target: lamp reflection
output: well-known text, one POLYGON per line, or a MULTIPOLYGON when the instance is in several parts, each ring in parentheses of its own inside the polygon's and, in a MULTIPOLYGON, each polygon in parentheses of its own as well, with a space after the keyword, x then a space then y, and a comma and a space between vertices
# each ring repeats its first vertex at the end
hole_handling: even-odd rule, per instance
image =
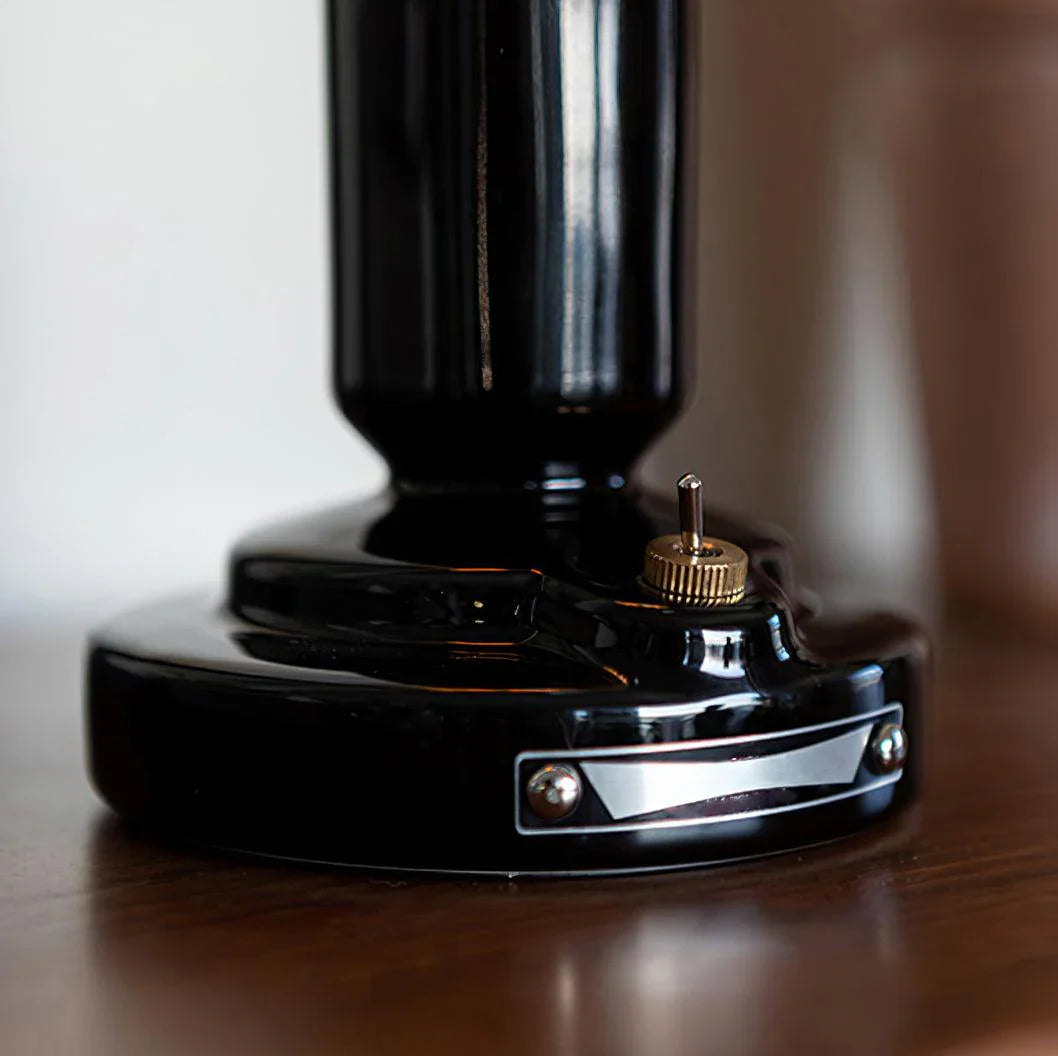
MULTIPOLYGON (((400 881, 169 850, 131 838, 109 817, 94 832, 89 863, 90 917, 85 976, 92 1012, 87 1051, 107 1051, 113 1037, 139 1037, 150 1052, 222 1051, 226 1053, 511 1051, 514 1040, 550 1054, 715 1052, 727 1055, 835 1051, 833 1040, 856 1037, 856 1052, 872 1056, 899 1050, 913 1028, 914 1002, 899 899, 892 889, 884 840, 720 870, 632 878, 520 884, 400 881), (143 879, 133 888, 113 884, 113 877, 133 872, 143 879), (829 897, 821 900, 812 888, 825 881, 829 897)), ((892 830, 888 841, 904 844, 903 827, 892 830)))
POLYGON ((708 899, 664 905, 665 898, 587 944, 582 933, 560 941, 551 959, 551 1010, 540 1021, 551 1024, 547 1047, 557 1053, 709 1051, 732 1056, 743 1054, 834 1051, 831 1039, 856 1037, 856 1052, 869 1054, 897 1052, 909 1025, 898 1015, 876 1016, 879 1005, 891 1009, 908 1007, 900 998, 908 984, 897 967, 901 943, 898 911, 881 875, 863 888, 835 901, 826 911, 803 916, 774 898, 761 905, 750 899, 725 899, 713 907, 708 899), (826 1016, 805 1016, 805 1006, 826 1008, 826 1016), (872 1026, 865 1037, 862 1028, 867 1021, 872 1026))

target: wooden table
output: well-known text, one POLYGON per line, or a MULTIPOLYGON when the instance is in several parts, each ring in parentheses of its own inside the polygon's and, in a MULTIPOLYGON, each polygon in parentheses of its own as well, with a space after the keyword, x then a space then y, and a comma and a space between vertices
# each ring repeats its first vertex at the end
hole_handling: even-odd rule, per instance
POLYGON ((286 867, 156 847, 128 837, 87 788, 81 759, 78 643, 11 637, 0 657, 0 1054, 419 1053, 719 1053, 1058 1053, 1058 653, 980 638, 949 646, 939 658, 926 801, 903 821, 837 845, 733 867, 636 879, 498 883, 388 880, 286 867))

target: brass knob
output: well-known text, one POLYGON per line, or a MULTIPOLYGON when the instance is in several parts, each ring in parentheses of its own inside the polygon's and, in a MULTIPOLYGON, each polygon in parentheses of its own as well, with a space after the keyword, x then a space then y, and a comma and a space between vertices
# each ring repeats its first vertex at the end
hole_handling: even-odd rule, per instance
POLYGON ((677 483, 681 534, 660 536, 649 543, 645 553, 643 579, 648 588, 674 604, 700 606, 731 604, 740 601, 744 596, 748 565, 748 555, 739 547, 724 540, 705 536, 701 480, 692 474, 685 474, 677 483))

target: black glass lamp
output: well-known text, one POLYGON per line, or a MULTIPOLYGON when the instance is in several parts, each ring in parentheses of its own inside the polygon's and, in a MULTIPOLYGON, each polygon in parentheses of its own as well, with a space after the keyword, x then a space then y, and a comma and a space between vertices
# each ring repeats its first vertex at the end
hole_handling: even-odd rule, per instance
POLYGON ((698 865, 821 843, 891 815, 914 797, 925 644, 914 626, 881 615, 838 626, 823 623, 800 600, 782 534, 704 510, 711 451, 677 484, 678 503, 643 495, 630 482, 630 465, 679 410, 683 385, 680 339, 684 294, 688 0, 330 0, 329 19, 334 249, 335 393, 347 417, 388 459, 393 485, 379 497, 257 532, 235 547, 223 604, 179 599, 126 615, 93 636, 87 676, 90 772, 102 798, 130 821, 200 844, 299 860, 388 869, 515 875, 624 872, 698 865))

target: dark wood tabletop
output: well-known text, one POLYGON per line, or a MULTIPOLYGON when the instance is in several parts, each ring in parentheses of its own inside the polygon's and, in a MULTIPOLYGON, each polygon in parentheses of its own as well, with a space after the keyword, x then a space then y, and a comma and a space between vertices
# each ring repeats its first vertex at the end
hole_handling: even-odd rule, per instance
POLYGON ((79 644, 72 640, 9 635, 0 657, 0 1054, 333 1053, 720 1053, 951 1053, 1058 1053, 1058 650, 971 636, 952 641, 938 653, 926 798, 917 811, 884 828, 804 853, 711 870, 625 879, 517 882, 408 881, 291 867, 157 846, 129 836, 94 797, 84 778, 80 739, 79 644))

